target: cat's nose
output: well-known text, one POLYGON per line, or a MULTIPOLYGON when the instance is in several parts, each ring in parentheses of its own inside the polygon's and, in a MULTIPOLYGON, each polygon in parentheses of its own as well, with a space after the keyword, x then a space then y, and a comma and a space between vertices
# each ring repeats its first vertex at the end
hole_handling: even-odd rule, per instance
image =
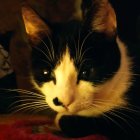
POLYGON ((62 106, 64 104, 60 101, 59 100, 57 97, 53 99, 53 103, 57 106, 62 106))

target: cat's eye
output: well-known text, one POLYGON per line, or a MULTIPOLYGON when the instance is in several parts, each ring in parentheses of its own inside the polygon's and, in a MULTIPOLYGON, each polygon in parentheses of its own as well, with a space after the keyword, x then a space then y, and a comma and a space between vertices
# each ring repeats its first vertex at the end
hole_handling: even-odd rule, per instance
POLYGON ((56 82, 55 75, 53 71, 45 69, 43 71, 43 77, 45 82, 50 81, 54 81, 55 84, 56 82))
POLYGON ((41 68, 40 69, 36 69, 36 71, 34 72, 37 82, 41 84, 45 82, 54 81, 55 84, 56 79, 55 81, 55 76, 52 70, 51 69, 41 68))
POLYGON ((81 77, 85 79, 86 78, 88 77, 88 71, 82 71, 81 73, 81 77))
POLYGON ((80 72, 79 77, 80 79, 85 80, 89 80, 93 78, 94 76, 94 71, 95 73, 94 68, 90 68, 85 70, 84 70, 80 72))
POLYGON ((85 75, 87 74, 87 71, 83 71, 82 74, 85 75))
POLYGON ((43 75, 48 75, 50 72, 47 70, 43 70, 43 75))

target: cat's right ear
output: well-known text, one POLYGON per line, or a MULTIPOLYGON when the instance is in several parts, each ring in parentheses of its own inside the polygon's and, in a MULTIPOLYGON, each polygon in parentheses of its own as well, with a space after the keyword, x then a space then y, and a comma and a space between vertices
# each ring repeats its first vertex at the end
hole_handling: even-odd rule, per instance
POLYGON ((83 22, 86 27, 91 29, 93 32, 102 33, 106 35, 108 37, 113 37, 115 34, 116 36, 117 24, 115 11, 109 1, 110 0, 76 0, 81 2, 78 2, 81 4, 81 8, 79 8, 79 12, 77 13, 81 13, 82 19, 83 22))
POLYGON ((33 44, 38 44, 36 43, 40 42, 40 38, 45 35, 49 35, 51 31, 50 32, 50 28, 47 25, 37 14, 34 10, 27 6, 23 6, 22 9, 22 14, 26 30, 27 34, 28 34, 29 38, 33 44))

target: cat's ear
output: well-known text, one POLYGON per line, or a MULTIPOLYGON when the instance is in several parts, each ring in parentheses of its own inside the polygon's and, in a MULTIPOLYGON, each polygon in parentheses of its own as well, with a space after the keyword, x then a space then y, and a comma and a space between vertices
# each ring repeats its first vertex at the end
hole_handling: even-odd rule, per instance
POLYGON ((22 14, 26 30, 27 33, 31 41, 35 43, 38 43, 40 38, 44 35, 46 34, 50 34, 50 29, 47 25, 47 24, 43 22, 43 21, 31 8, 27 6, 23 6, 22 9, 22 14))
POLYGON ((83 16, 83 20, 88 24, 93 31, 106 34, 108 36, 114 36, 116 34, 117 24, 116 20, 116 16, 115 12, 113 8, 109 2, 108 0, 83 0, 82 5, 83 16))

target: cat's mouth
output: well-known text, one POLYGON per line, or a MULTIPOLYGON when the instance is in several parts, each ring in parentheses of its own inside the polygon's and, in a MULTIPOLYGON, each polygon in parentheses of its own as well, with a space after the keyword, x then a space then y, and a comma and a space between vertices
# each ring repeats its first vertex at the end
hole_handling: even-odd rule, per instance
POLYGON ((64 108, 65 108, 65 110, 69 112, 69 107, 64 105, 61 106, 64 108))
POLYGON ((73 104, 72 104, 68 106, 64 105, 62 105, 62 109, 56 112, 60 113, 64 113, 63 112, 72 114, 76 115, 77 114, 80 112, 82 112, 82 111, 86 109, 84 108, 83 108, 76 106, 73 104))
POLYGON ((55 111, 59 113, 65 113, 63 112, 73 114, 77 114, 77 112, 81 111, 79 108, 75 107, 72 105, 67 106, 63 104, 64 105, 58 106, 50 106, 50 108, 51 108, 55 111))

